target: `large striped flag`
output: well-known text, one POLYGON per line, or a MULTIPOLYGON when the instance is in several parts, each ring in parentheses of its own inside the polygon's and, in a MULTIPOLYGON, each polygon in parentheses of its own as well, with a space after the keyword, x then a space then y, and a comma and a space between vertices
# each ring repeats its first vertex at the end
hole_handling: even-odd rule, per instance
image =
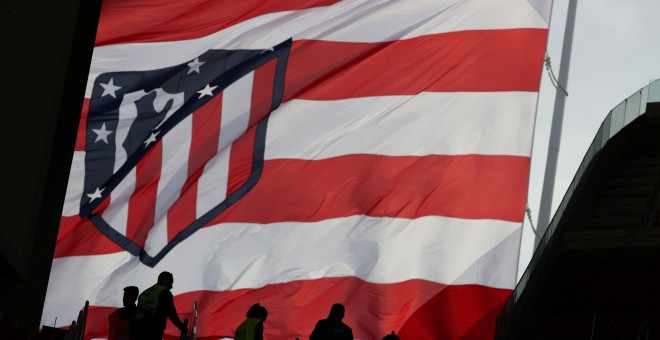
POLYGON ((534 114, 552 0, 313 0, 229 1, 105 0, 103 6, 42 321, 72 320, 86 299, 91 304, 85 338, 107 337, 107 315, 121 305, 122 288, 131 284, 146 290, 164 269, 173 273, 175 302, 180 313, 190 313, 194 301, 200 301, 198 339, 230 338, 250 305, 259 302, 270 310, 264 333, 268 339, 307 338, 317 320, 325 317, 335 301, 346 305, 345 322, 353 328, 356 339, 379 339, 393 329, 405 339, 492 338, 495 317, 515 284, 519 244, 528 183, 534 114))

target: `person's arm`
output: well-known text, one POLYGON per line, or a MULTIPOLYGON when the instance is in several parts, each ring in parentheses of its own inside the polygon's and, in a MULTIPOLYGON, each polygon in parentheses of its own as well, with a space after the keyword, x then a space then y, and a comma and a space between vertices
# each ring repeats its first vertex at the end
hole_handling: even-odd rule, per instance
POLYGON ((173 296, 171 292, 167 290, 165 290, 160 294, 159 299, 160 299, 159 304, 163 303, 162 304, 164 310, 166 315, 175 326, 183 332, 185 330, 187 333, 187 329, 179 317, 173 302, 173 296))
POLYGON ((354 340, 353 334, 352 333, 352 329, 347 325, 342 323, 345 327, 347 331, 347 337, 346 335, 347 340, 354 340))
POLYGON ((263 322, 259 322, 255 327, 254 340, 263 340, 263 330, 264 332, 263 322))

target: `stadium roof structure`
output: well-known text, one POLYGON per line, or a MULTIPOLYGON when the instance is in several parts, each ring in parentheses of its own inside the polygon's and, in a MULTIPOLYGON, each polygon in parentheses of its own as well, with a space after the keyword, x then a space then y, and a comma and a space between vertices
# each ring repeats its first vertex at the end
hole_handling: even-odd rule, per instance
POLYGON ((657 289, 660 278, 660 153, 660 80, 656 80, 628 97, 610 111, 598 130, 549 226, 516 288, 498 316, 496 339, 567 339, 639 337, 646 339, 653 335, 660 335, 660 294, 657 289))

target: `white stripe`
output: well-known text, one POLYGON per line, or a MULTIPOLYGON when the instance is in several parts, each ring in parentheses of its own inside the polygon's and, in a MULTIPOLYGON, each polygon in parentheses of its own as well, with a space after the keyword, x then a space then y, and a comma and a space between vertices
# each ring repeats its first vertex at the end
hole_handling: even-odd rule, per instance
POLYGON ((269 284, 334 277, 358 277, 372 283, 394 283, 414 279, 419 279, 448 284, 477 284, 491 287, 512 289, 515 285, 516 255, 521 224, 491 220, 466 220, 441 217, 426 217, 413 220, 359 216, 342 218, 312 223, 276 223, 267 225, 227 223, 201 229, 176 247, 154 268, 149 268, 125 252, 103 255, 57 258, 53 262, 44 314, 46 318, 52 313, 68 310, 87 299, 94 305, 116 305, 120 296, 118 289, 130 283, 144 289, 153 283, 159 272, 169 269, 175 276, 174 295, 201 290, 219 291, 261 287, 269 284))
POLYGON ((189 154, 191 146, 192 130, 192 122, 193 116, 189 115, 178 124, 162 138, 162 161, 161 172, 158 184, 155 212, 155 223, 154 227, 150 229, 145 246, 147 253, 153 256, 157 254, 168 242, 168 235, 167 212, 179 197, 188 175, 188 166, 189 154))
POLYGON ((537 11, 539 14, 549 26, 551 14, 553 1, 551 0, 527 0, 537 11))
POLYGON ((289 158, 320 159, 352 154, 375 154, 396 156, 440 154, 445 155, 476 154, 529 156, 531 152, 531 135, 537 94, 532 92, 509 92, 487 93, 425 93, 415 96, 394 96, 359 98, 334 101, 319 101, 293 100, 282 105, 269 118, 265 159, 289 158))
POLYGON ((65 197, 62 214, 62 216, 74 216, 79 214, 80 203, 84 188, 85 160, 85 151, 75 151, 73 155, 71 167, 65 197))
POLYGON ((222 112, 220 134, 219 145, 218 150, 222 150, 232 143, 246 131, 249 123, 250 115, 252 91, 254 79, 254 72, 251 72, 246 75, 228 87, 223 91, 222 106, 222 112))
POLYGON ((413 38, 424 35, 470 30, 484 30, 518 28, 546 28, 548 25, 530 5, 521 0, 460 0, 375 1, 365 0, 361 1, 343 2, 325 9, 320 18, 309 18, 309 22, 303 22, 310 26, 302 31, 295 39, 313 39, 352 42, 369 42, 390 41, 413 38))
POLYGON ((153 128, 154 130, 158 130, 168 119, 184 105, 185 101, 185 92, 169 93, 165 91, 161 88, 157 88, 150 92, 155 92, 157 96, 156 97, 153 103, 153 106, 156 112, 161 113, 166 107, 170 106, 167 112, 165 112, 165 116, 158 125, 153 128))
POLYGON ((225 148, 217 154, 205 165, 203 174, 199 177, 196 206, 196 218, 199 218, 223 201, 225 200, 227 188, 229 167, 229 157, 231 148, 225 148))
POLYGON ((128 221, 128 211, 129 205, 128 203, 135 189, 136 179, 136 170, 134 167, 112 192, 111 197, 111 202, 107 209, 102 214, 103 219, 114 229, 126 237, 128 221))
POLYGON ((432 34, 469 30, 480 30, 526 28, 547 28, 547 24, 527 0, 428 0, 412 1, 389 0, 383 1, 364 0, 360 1, 344 1, 334 5, 297 11, 273 13, 254 18, 202 38, 172 42, 136 43, 102 46, 94 49, 86 97, 90 98, 93 83, 98 75, 107 72, 149 70, 177 65, 194 59, 209 49, 267 49, 292 37, 296 40, 311 39, 350 42, 378 42, 412 38, 432 34))
POLYGON ((123 146, 129 134, 131 126, 137 117, 137 107, 134 103, 146 95, 145 91, 141 90, 134 92, 125 94, 120 105, 117 128, 115 135, 115 160, 113 173, 117 172, 122 165, 127 161, 127 152, 123 146))
POLYGON ((184 103, 185 96, 184 93, 166 93, 162 88, 157 88, 148 93, 143 90, 125 94, 119 108, 119 112, 117 128, 115 136, 115 158, 114 173, 127 161, 128 155, 123 145, 128 137, 131 127, 139 115, 136 103, 145 96, 150 93, 155 93, 156 97, 153 102, 153 107, 156 112, 161 113, 167 105, 171 105, 160 124, 154 129, 156 129, 181 107, 184 103))
POLYGON ((482 277, 487 278, 491 282, 507 282, 507 284, 499 287, 511 289, 515 288, 515 282, 511 279, 516 277, 517 269, 512 263, 512 259, 518 259, 520 239, 522 234, 522 228, 520 228, 495 247, 489 250, 463 272, 461 276, 451 283, 455 285, 464 285, 473 284, 475 277, 482 277))
POLYGON ((232 84, 223 91, 221 124, 218 145, 219 152, 206 164, 198 182, 198 189, 196 203, 196 217, 199 218, 215 207, 225 199, 228 185, 230 148, 227 148, 247 130, 250 117, 251 101, 254 76, 254 72, 251 72, 232 84))
POLYGON ((196 205, 196 217, 199 218, 224 200, 226 196, 229 172, 229 159, 231 151, 228 147, 247 130, 250 117, 251 101, 254 76, 254 72, 251 72, 232 84, 223 91, 220 130, 218 145, 219 152, 205 165, 203 174, 199 177, 196 205))

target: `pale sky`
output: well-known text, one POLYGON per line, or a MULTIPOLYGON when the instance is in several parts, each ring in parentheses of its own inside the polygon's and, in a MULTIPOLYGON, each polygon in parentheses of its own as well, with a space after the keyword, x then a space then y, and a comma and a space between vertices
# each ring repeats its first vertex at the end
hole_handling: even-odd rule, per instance
MULTIPOLYGON (((660 79, 660 0, 578 0, 569 77, 567 88, 569 95, 566 101, 562 134, 551 217, 561 201, 601 123, 611 109, 636 91, 648 84, 651 79, 660 79)), ((537 112, 528 200, 535 226, 537 222, 554 104, 555 91, 544 69, 537 112)), ((555 75, 559 78, 559 72, 568 0, 554 0, 548 48, 555 75)), ((525 219, 518 277, 522 275, 532 255, 533 235, 526 217, 525 219)))

